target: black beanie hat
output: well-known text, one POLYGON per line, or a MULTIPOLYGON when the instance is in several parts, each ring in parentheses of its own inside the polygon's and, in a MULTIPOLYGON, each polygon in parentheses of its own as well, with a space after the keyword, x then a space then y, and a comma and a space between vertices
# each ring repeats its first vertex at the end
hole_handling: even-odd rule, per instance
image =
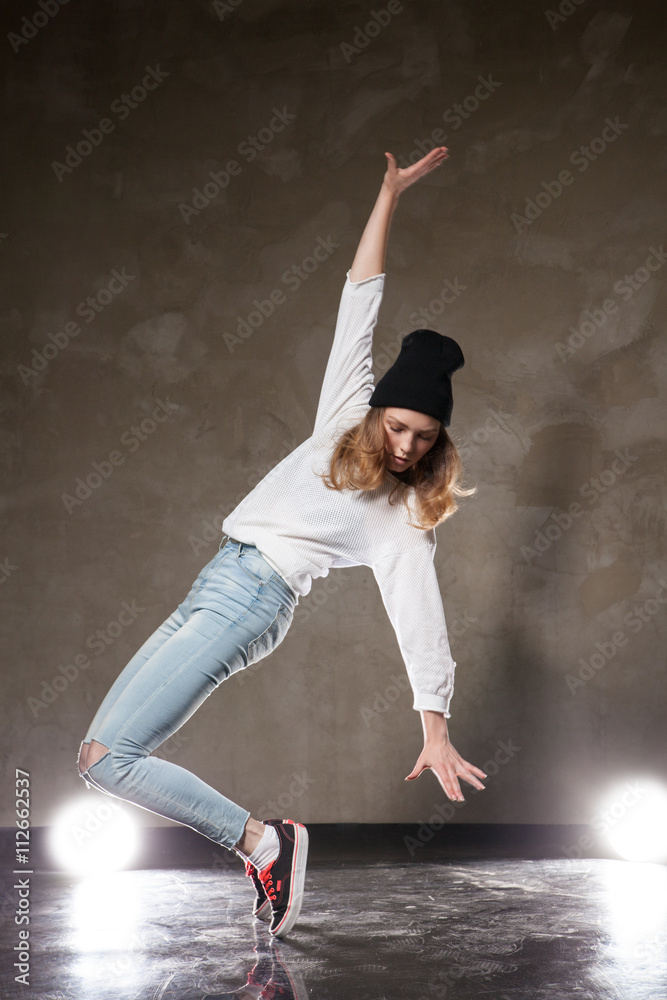
POLYGON ((446 428, 450 424, 453 402, 451 382, 451 375, 464 365, 464 357, 460 347, 452 338, 428 329, 419 329, 408 334, 403 338, 400 351, 394 363, 379 381, 369 401, 369 405, 377 407, 396 407, 414 410, 439 419, 446 428))

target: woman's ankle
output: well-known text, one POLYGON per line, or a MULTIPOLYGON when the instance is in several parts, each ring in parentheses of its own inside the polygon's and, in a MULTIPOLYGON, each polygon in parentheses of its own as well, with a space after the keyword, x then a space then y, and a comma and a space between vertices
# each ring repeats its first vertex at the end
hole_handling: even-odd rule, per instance
POLYGON ((247 821, 243 836, 235 846, 235 849, 247 857, 251 855, 261 841, 265 831, 265 824, 250 817, 247 821))

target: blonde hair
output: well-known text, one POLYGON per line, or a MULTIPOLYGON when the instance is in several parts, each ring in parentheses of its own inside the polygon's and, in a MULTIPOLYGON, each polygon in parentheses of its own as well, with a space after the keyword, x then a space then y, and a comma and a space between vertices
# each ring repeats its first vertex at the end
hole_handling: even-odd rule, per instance
MULTIPOLYGON (((463 469, 460 454, 441 423, 439 433, 433 445, 414 465, 396 476, 397 481, 389 496, 389 504, 396 491, 411 515, 408 497, 410 488, 414 489, 414 502, 419 522, 413 526, 422 530, 433 528, 453 514, 458 508, 456 497, 471 495, 476 492, 476 488, 464 488, 461 484, 463 469)), ((386 449, 386 434, 383 422, 385 407, 370 407, 361 422, 346 430, 337 438, 330 462, 328 474, 319 473, 325 485, 330 489, 373 490, 383 485, 389 472, 388 466, 389 456, 386 449)))

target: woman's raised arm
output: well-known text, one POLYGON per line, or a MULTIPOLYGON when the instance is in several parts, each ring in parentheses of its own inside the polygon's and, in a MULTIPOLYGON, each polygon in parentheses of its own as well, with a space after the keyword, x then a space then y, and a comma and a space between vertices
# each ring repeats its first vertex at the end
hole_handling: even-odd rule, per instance
POLYGON ((424 157, 408 168, 397 168, 396 161, 391 153, 385 152, 388 161, 387 168, 379 194, 363 233, 350 272, 350 280, 355 283, 384 272, 386 249, 392 215, 400 197, 400 193, 443 162, 449 156, 446 147, 436 147, 424 157))

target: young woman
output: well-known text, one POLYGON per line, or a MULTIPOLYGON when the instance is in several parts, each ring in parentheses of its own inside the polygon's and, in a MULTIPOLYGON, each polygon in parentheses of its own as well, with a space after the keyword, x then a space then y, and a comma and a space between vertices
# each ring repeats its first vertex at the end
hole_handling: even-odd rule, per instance
POLYGON ((467 493, 460 487, 461 460, 447 433, 452 409, 451 374, 464 364, 457 342, 427 329, 407 334, 395 363, 374 388, 371 366, 371 341, 383 293, 385 254, 391 219, 401 193, 448 158, 441 146, 407 169, 398 169, 390 152, 382 185, 346 280, 312 434, 265 477, 222 523, 227 541, 202 570, 184 601, 144 644, 115 681, 84 736, 79 756, 79 772, 94 787, 192 828, 241 856, 258 892, 253 913, 263 918, 271 915, 270 933, 281 938, 292 928, 301 908, 308 844, 306 827, 290 820, 259 820, 185 769, 150 754, 178 730, 225 678, 268 655, 285 637, 299 599, 310 591, 313 578, 326 575, 332 566, 371 566, 401 649, 423 724, 424 747, 407 781, 431 768, 450 800, 463 801, 459 778, 480 790, 485 773, 460 757, 450 742, 447 727, 454 671, 433 557, 436 544, 434 527, 456 510, 456 496, 467 493))

